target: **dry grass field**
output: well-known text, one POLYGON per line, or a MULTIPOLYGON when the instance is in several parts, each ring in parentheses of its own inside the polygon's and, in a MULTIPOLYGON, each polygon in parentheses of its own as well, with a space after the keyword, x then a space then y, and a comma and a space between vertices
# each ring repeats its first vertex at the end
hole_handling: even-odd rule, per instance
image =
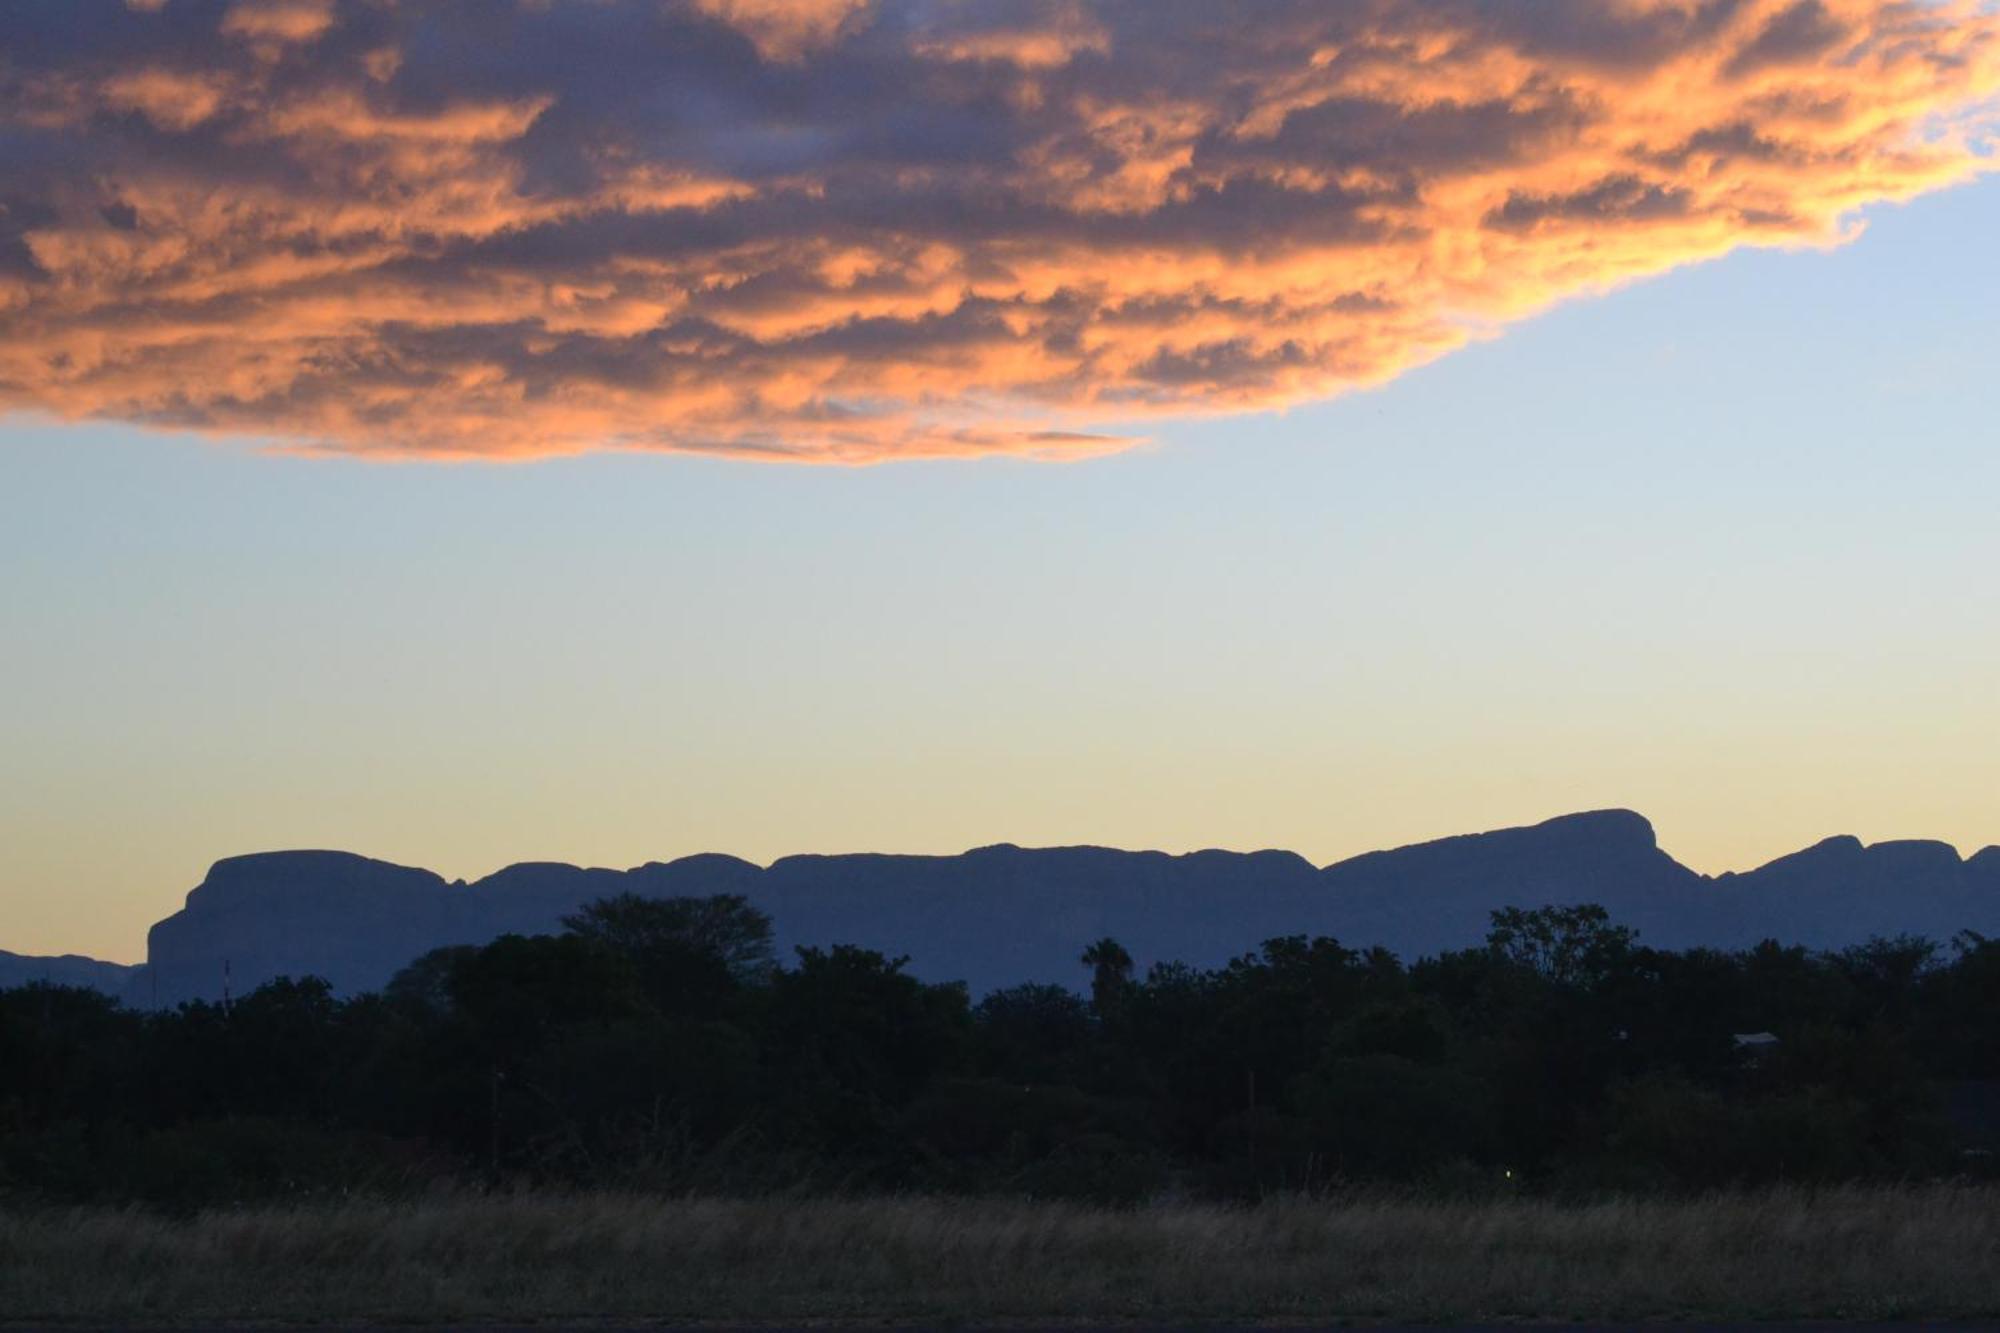
POLYGON ((1447 1203, 1407 1200, 1295 1201, 1238 1209, 1177 1205, 1123 1212, 1051 1204, 920 1198, 846 1201, 717 1201, 604 1196, 475 1198, 209 1213, 186 1221, 117 1210, 0 1215, 0 1321, 400 1321, 660 1318, 750 1321, 1172 1318, 1187 1320, 1570 1318, 1887 1318, 2000 1316, 2000 1190, 1916 1188, 1790 1191, 1685 1201, 1447 1203))

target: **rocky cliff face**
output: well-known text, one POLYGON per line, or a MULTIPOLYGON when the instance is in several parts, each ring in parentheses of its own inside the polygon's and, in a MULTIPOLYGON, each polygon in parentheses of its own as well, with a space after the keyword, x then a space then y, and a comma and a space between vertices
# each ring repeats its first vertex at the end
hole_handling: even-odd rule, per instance
POLYGON ((148 973, 130 985, 127 1001, 168 1004, 220 995, 227 984, 240 993, 275 976, 324 976, 345 992, 378 987, 387 960, 401 954, 406 960, 440 944, 473 942, 491 937, 463 903, 465 892, 432 873, 340 852, 297 851, 234 857, 218 862, 187 898, 185 908, 157 923, 148 934, 148 973))
POLYGON ((2000 847, 1965 860, 1942 843, 1862 843, 1839 837, 1747 873, 1705 878, 1663 853, 1647 820, 1628 811, 1603 811, 1369 854, 1318 869, 1289 852, 1163 854, 1092 848, 1025 849, 1004 844, 952 856, 795 856, 763 868, 728 856, 698 856, 621 871, 545 863, 517 864, 471 884, 340 852, 277 852, 219 861, 182 910, 153 927, 145 970, 115 969, 84 979, 140 1004, 219 996, 226 980, 240 992, 278 975, 323 975, 344 993, 377 988, 410 959, 433 947, 556 929, 561 917, 595 898, 622 892, 659 896, 741 893, 773 915, 782 947, 852 943, 910 956, 912 971, 931 980, 965 979, 976 993, 1025 980, 1081 984, 1077 954, 1091 939, 1115 935, 1142 966, 1171 958, 1211 966, 1279 934, 1329 934, 1355 945, 1382 943, 1408 958, 1479 942, 1493 907, 1599 902, 1651 944, 1741 947, 1768 937, 1827 948, 1906 931, 1945 941, 1963 928, 2000 935, 2000 847))

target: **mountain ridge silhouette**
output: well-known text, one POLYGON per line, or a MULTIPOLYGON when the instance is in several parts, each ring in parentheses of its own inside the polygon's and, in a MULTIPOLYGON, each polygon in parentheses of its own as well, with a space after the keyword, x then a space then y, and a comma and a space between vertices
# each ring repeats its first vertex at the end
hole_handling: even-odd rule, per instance
POLYGON ((322 975, 342 994, 377 988, 413 957, 444 944, 479 944, 505 933, 545 933, 588 900, 619 893, 664 896, 740 893, 774 917, 780 949, 847 942, 910 958, 910 971, 929 980, 965 980, 975 993, 1030 980, 1080 986, 1079 950, 1106 934, 1120 939, 1141 967, 1171 959, 1212 967, 1279 934, 1330 934, 1354 946, 1381 944, 1408 958, 1479 943, 1493 908, 1596 902, 1659 947, 1747 947, 1767 938, 1826 949, 1905 932, 1944 941, 1964 929, 2000 935, 2000 846, 1964 858, 1947 843, 1905 840, 1868 844, 1842 834, 1747 871, 1703 876, 1662 851, 1650 821, 1630 810, 1602 810, 1361 854, 1318 868, 1291 851, 1129 851, 1093 846, 1026 848, 1003 842, 953 855, 802 854, 763 865, 711 852, 619 870, 546 862, 517 862, 471 883, 343 851, 292 850, 233 856, 216 862, 179 910, 152 926, 144 965, 0 955, 0 986, 45 979, 98 987, 141 1007, 220 997, 226 984, 240 994, 275 976, 322 975))

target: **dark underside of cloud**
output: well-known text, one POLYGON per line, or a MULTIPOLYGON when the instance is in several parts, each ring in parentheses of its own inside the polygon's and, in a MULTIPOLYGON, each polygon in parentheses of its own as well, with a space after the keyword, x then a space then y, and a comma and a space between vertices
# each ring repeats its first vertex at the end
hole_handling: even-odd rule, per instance
POLYGON ((374 454, 518 456, 626 446, 847 461, 1005 451, 1061 456, 1113 446, 1106 423, 1301 402, 1384 379, 1558 300, 1750 245, 1831 243, 1863 204, 1907 197, 1975 175, 2000 77, 2000 18, 1988 7, 1921 0, 500 0, 66 0, 0 10, 0 408, 157 424, 374 454))

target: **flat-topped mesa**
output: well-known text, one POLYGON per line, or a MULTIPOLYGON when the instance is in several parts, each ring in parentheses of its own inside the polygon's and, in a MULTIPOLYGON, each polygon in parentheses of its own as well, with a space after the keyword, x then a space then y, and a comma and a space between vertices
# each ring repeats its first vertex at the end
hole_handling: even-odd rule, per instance
POLYGON ((1357 856, 1319 869, 1289 851, 1130 852, 1101 847, 1027 848, 1001 843, 954 855, 799 855, 765 866, 710 853, 621 871, 548 862, 520 862, 472 883, 448 883, 431 872, 338 851, 275 852, 221 860, 149 938, 149 967, 124 992, 139 1004, 219 996, 225 979, 239 994, 275 976, 323 976, 344 994, 379 987, 417 955, 443 945, 484 943, 503 933, 549 933, 590 900, 622 893, 659 897, 741 894, 774 918, 780 957, 797 947, 851 944, 909 957, 911 972, 930 980, 965 980, 976 994, 1020 982, 1085 983, 1078 956, 1088 941, 1115 936, 1142 968, 1170 958, 1211 967, 1279 935, 1331 935, 1352 946, 1383 945, 1408 958, 1481 944, 1495 908, 1596 903, 1658 947, 1748 947, 1767 937, 1824 949, 1905 932, 1946 940, 1965 928, 2000 936, 2000 847, 1963 861, 1945 843, 1832 838, 1747 873, 1708 879, 1661 851, 1652 824, 1631 810, 1607 809, 1357 856))
POLYGON ((187 907, 195 911, 230 905, 260 903, 276 895, 333 900, 344 896, 402 892, 423 894, 445 888, 447 882, 429 870, 403 866, 347 852, 330 850, 291 850, 244 854, 215 861, 201 883, 188 894, 187 907))
POLYGON ((1956 847, 1942 841, 1909 839, 1886 841, 1867 845, 1864 856, 1880 870, 1893 873, 1950 874, 1961 870, 1965 864, 1956 847))
POLYGON ((147 969, 127 985, 126 997, 130 1002, 167 1004, 220 996, 226 988, 239 994, 274 977, 320 976, 345 992, 380 987, 402 962, 440 943, 476 942, 489 936, 475 923, 469 930, 458 922, 453 903, 463 894, 433 872, 343 852, 310 850, 258 853, 219 860, 187 898, 184 908, 156 924, 149 933, 147 969))

